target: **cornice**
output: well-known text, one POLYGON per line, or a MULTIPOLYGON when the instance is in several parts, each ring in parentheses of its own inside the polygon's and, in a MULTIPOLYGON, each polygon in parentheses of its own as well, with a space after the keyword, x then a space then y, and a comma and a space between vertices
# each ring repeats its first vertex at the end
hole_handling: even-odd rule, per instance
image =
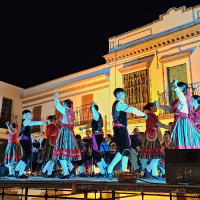
POLYGON ((191 56, 192 50, 187 51, 178 53, 177 53, 173 55, 167 56, 159 59, 159 62, 163 64, 170 62, 171 62, 185 58, 189 56, 190 54, 191 56))
POLYGON ((106 77, 106 74, 102 74, 95 76, 82 80, 71 83, 61 86, 50 89, 40 92, 35 93, 30 95, 27 95, 23 97, 20 98, 23 99, 38 95, 43 94, 45 92, 50 92, 55 90, 59 90, 63 88, 70 87, 74 85, 81 84, 81 83, 85 83, 86 81, 90 81, 95 80, 99 78, 106 77))
MULTIPOLYGON (((61 101, 66 99, 70 97, 81 95, 86 93, 90 93, 98 90, 104 89, 109 87, 109 85, 105 85, 107 86, 104 86, 97 88, 82 92, 77 93, 70 95, 69 95, 59 98, 60 101, 61 99, 61 101)), ((41 104, 52 102, 55 100, 53 99, 49 100, 38 103, 32 104, 31 105, 23 106, 23 109, 34 106, 43 105, 41 104)), ((27 103, 33 102, 31 101, 27 103)), ((51 97, 53 98, 53 96, 51 97)))
POLYGON ((137 71, 143 69, 148 69, 150 66, 150 62, 141 62, 143 63, 134 64, 127 67, 126 67, 119 69, 118 69, 121 74, 129 73, 130 72, 137 71))
MULTIPOLYGON (((72 92, 76 90, 82 89, 85 88, 90 87, 101 84, 110 82, 107 80, 109 79, 105 79, 101 80, 94 82, 83 85, 79 85, 79 86, 67 89, 66 89, 60 91, 56 91, 60 93, 58 94, 62 94, 72 92)), ((22 101, 23 104, 29 103, 35 101, 50 97, 53 97, 55 92, 51 92, 53 93, 48 93, 48 94, 37 97, 22 101)), ((36 96, 35 94, 34 96, 36 96)))
POLYGON ((113 52, 103 56, 107 62, 108 63, 112 63, 116 61, 127 59, 127 58, 136 56, 149 52, 153 50, 156 50, 160 48, 184 41, 193 38, 200 36, 200 24, 196 24, 196 25, 177 31, 160 37, 132 46, 125 49, 119 50, 115 52, 113 52))

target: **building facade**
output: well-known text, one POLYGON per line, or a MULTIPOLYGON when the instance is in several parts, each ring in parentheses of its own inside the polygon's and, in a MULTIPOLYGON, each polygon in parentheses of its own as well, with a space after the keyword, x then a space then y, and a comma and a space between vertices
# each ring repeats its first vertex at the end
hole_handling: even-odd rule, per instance
MULTIPOLYGON (((124 88, 126 93, 126 103, 136 107, 141 110, 146 103, 158 100, 160 104, 166 105, 170 105, 176 97, 173 91, 173 87, 172 82, 174 78, 187 83, 191 88, 191 93, 200 94, 199 88, 200 84, 200 55, 200 5, 194 7, 190 8, 183 7, 179 8, 171 8, 156 21, 144 26, 111 38, 109 40, 109 50, 108 54, 103 56, 106 60, 105 64, 57 79, 26 89, 16 88, 15 98, 20 98, 21 101, 16 100, 15 104, 19 105, 14 114, 21 116, 22 109, 29 109, 34 111, 33 116, 33 120, 44 119, 50 115, 55 115, 59 116, 55 109, 54 102, 54 93, 59 92, 61 101, 69 98, 73 101, 73 105, 76 117, 75 122, 75 133, 84 136, 85 132, 78 129, 85 126, 91 122, 90 103, 93 101, 98 104, 100 113, 102 114, 104 121, 104 133, 112 133, 112 118, 111 113, 112 109, 112 105, 115 100, 113 93, 114 89, 118 87, 124 88)), ((134 127, 139 126, 140 131, 145 131, 145 119, 139 118, 130 114, 128 116, 128 129, 131 134, 134 127)), ((165 113, 158 109, 159 119, 166 124, 173 120, 173 114, 165 113)), ((45 129, 45 127, 41 127, 32 131, 38 132, 45 129)), ((3 98, 5 96, 0 90, 0 94, 3 98)))

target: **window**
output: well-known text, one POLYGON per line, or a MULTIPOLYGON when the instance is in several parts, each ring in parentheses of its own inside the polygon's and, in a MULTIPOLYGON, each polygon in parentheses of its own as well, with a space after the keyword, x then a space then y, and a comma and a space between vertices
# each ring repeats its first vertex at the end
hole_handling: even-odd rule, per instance
POLYGON ((12 104, 12 100, 4 98, 3 99, 1 113, 0 124, 0 128, 7 128, 7 126, 5 124, 8 120, 10 123, 11 119, 11 114, 12 104))
POLYGON ((175 89, 173 84, 172 83, 174 79, 176 79, 180 82, 188 83, 187 76, 187 68, 186 64, 182 64, 177 66, 172 67, 168 67, 167 69, 167 73, 168 89, 168 94, 170 94, 165 96, 168 96, 169 100, 169 101, 170 106, 175 99, 176 99, 176 95, 174 91, 174 89, 175 89))
MULTIPOLYGON (((126 95, 125 102, 129 105, 133 106, 142 111, 145 104, 148 103, 149 99, 148 94, 148 71, 149 70, 146 69, 142 70, 123 75, 123 80, 125 93, 126 95)), ((134 118, 135 116, 136 115, 130 114, 128 114, 128 118, 134 118)))

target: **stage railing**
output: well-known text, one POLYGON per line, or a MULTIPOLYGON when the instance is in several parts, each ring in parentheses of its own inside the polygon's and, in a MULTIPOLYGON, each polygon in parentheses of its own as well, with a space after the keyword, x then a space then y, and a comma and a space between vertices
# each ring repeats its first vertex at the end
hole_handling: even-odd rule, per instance
POLYGON ((12 113, 9 117, 4 115, 3 113, 3 116, 1 112, 0 114, 0 128, 6 128, 7 130, 7 127, 5 123, 8 121, 11 123, 15 123, 18 124, 18 115, 13 115, 12 113))

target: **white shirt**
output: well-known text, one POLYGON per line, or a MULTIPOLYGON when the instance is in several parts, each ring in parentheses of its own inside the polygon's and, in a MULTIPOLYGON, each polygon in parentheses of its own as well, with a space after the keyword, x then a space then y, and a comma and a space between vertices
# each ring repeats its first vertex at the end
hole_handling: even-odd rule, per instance
POLYGON ((177 109, 181 112, 188 114, 188 103, 186 97, 179 87, 178 86, 175 90, 175 91, 177 95, 179 100, 180 100, 178 105, 177 109))
POLYGON ((91 108, 91 110, 93 117, 94 120, 97 121, 99 120, 99 113, 95 108, 93 105, 91 108))
POLYGON ((68 122, 65 110, 66 108, 63 107, 60 103, 58 98, 55 98, 55 105, 57 110, 62 114, 63 114, 63 118, 61 122, 64 124, 68 124, 68 122))
POLYGON ((116 108, 117 111, 122 111, 135 114, 135 115, 140 116, 142 117, 146 115, 146 114, 142 112, 136 108, 132 106, 130 106, 122 101, 119 101, 119 103, 117 103, 116 108))
POLYGON ((46 122, 38 121, 31 121, 30 119, 24 118, 22 118, 26 120, 23 122, 24 127, 25 126, 33 126, 42 125, 46 122))

